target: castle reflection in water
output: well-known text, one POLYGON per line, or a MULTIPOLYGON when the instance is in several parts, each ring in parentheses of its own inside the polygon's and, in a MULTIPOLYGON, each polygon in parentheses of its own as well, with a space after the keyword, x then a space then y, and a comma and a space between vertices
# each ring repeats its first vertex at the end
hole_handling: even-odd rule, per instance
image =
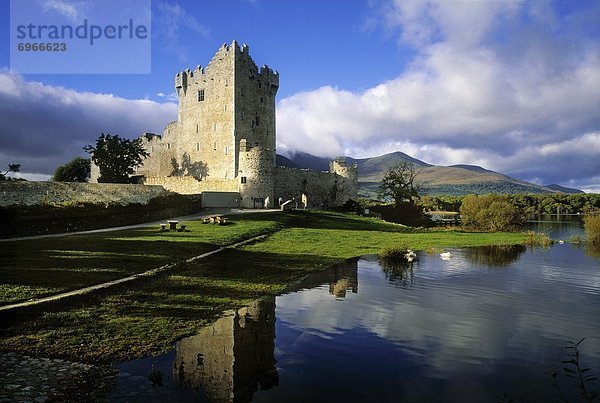
MULTIPOLYGON (((180 386, 196 389, 203 389, 210 400, 216 402, 249 402, 258 389, 267 390, 279 385, 279 375, 276 368, 275 349, 275 296, 255 301, 248 306, 218 320, 211 325, 202 329, 197 335, 183 339, 176 346, 176 356, 173 366, 173 377, 180 386)), ((336 298, 344 298, 348 291, 358 293, 358 272, 357 259, 312 275, 301 286, 308 288, 329 283, 329 293, 336 298)))

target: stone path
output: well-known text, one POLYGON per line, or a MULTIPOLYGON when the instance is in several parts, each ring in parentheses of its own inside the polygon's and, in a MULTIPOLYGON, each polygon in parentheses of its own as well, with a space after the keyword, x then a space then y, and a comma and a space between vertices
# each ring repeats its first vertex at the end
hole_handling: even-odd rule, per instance
POLYGON ((3 352, 0 361, 0 402, 33 402, 40 403, 48 401, 93 401, 96 394, 107 389, 114 381, 114 373, 105 368, 101 368, 96 366, 59 359, 35 358, 12 352, 3 352))

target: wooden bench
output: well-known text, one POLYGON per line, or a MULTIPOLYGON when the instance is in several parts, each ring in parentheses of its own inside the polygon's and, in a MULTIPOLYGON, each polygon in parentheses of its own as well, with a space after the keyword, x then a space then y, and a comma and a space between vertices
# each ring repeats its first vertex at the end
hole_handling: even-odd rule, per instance
POLYGON ((161 233, 162 232, 166 231, 166 228, 167 224, 161 223, 160 225, 161 229, 161 233))

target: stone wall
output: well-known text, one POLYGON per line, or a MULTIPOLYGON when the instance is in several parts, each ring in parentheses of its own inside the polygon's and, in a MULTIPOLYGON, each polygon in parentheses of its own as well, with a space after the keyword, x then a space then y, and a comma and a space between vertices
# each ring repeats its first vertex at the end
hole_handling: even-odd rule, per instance
POLYGON ((284 201, 295 198, 298 202, 298 206, 301 207, 302 194, 306 194, 308 201, 308 207, 319 207, 337 206, 341 205, 350 199, 355 199, 357 190, 355 178, 344 177, 334 173, 284 167, 277 167, 275 171, 275 196, 277 199, 281 197, 284 201))
POLYGON ((0 183, 0 206, 21 205, 57 205, 75 202, 84 203, 105 203, 125 205, 135 203, 145 204, 151 199, 172 194, 161 186, 149 186, 129 184, 85 183, 45 182, 21 181, 5 181, 0 183))
POLYGON ((180 177, 146 177, 144 181, 145 185, 161 185, 164 189, 181 194, 199 194, 205 191, 228 192, 237 192, 238 188, 237 181, 233 179, 231 180, 210 180, 210 179, 199 181, 190 176, 184 176, 180 177))

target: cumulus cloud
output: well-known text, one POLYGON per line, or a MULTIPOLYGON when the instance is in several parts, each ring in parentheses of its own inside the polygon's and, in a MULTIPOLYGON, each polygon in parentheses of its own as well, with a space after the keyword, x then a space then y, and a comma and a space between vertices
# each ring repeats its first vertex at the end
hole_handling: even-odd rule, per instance
POLYGON ((177 118, 177 106, 173 103, 159 103, 147 100, 130 100, 112 95, 83 92, 26 81, 20 76, 7 71, 0 71, 0 166, 18 162, 25 177, 40 179, 45 176, 33 176, 28 174, 41 174, 50 175, 56 166, 64 163, 76 156, 84 154, 81 147, 93 143, 101 132, 115 134, 132 139, 146 131, 160 133, 167 123, 177 118))
POLYGON ((396 78, 360 92, 351 92, 340 88, 326 87, 293 95, 278 102, 278 122, 279 149, 283 151, 298 150, 328 157, 344 154, 361 157, 399 150, 431 163, 444 165, 462 163, 483 165, 521 178, 545 182, 571 183, 592 178, 600 169, 597 135, 600 130, 600 46, 581 25, 600 18, 600 7, 594 5, 559 16, 547 3, 510 2, 403 1, 380 3, 368 21, 372 28, 374 19, 387 34, 396 33, 401 46, 415 47, 417 52, 409 67, 396 78))

